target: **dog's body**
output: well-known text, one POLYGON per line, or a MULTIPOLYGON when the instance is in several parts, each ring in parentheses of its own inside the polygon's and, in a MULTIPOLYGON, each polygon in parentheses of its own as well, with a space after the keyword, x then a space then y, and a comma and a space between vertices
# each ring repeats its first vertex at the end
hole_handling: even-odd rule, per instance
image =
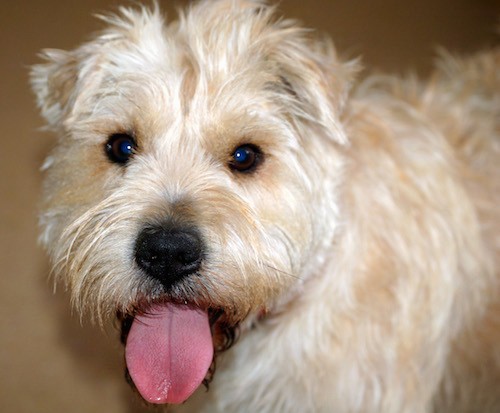
POLYGON ((446 56, 428 84, 391 78, 369 78, 350 89, 357 64, 340 62, 328 41, 313 41, 291 22, 273 20, 271 7, 249 1, 218 1, 197 4, 176 22, 165 26, 157 10, 124 11, 121 17, 106 18, 112 25, 102 36, 72 52, 48 52, 48 62, 33 69, 33 83, 43 115, 62 138, 47 162, 41 238, 50 251, 58 275, 71 288, 75 305, 99 321, 118 312, 124 324, 128 371, 143 397, 152 402, 183 402, 202 381, 216 349, 217 365, 208 393, 202 388, 176 409, 183 412, 356 412, 365 413, 500 412, 500 332, 499 267, 500 51, 491 51, 463 61, 446 56), (199 371, 188 375, 188 385, 178 384, 174 375, 165 377, 155 366, 165 360, 150 356, 161 335, 147 324, 162 324, 166 313, 174 320, 169 326, 187 324, 194 337, 168 339, 171 347, 182 349, 167 354, 171 364, 187 349, 182 368, 193 361, 199 371), (151 385, 148 368, 162 377, 151 385), (227 349, 237 328, 239 342, 227 349))

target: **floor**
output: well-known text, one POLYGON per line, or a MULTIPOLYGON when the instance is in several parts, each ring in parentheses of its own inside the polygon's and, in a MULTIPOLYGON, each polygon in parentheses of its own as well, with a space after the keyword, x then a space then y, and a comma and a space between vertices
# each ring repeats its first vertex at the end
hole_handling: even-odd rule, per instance
MULTIPOLYGON (((52 413, 56 412, 89 413, 138 413, 144 410, 123 379, 122 348, 113 329, 102 332, 72 315, 67 296, 61 288, 54 295, 52 284, 48 279, 49 263, 37 244, 37 204, 41 181, 38 168, 55 139, 41 129, 42 121, 36 111, 27 80, 28 67, 37 61, 36 52, 45 47, 68 49, 75 46, 101 25, 91 15, 95 12, 112 9, 119 3, 108 0, 24 0, 16 2, 3 0, 0 4, 0 75, 1 81, 0 110, 0 178, 0 306, 0 411, 6 413, 52 413)), ((282 0, 280 7, 287 15, 301 20, 309 26, 332 35, 342 54, 351 57, 363 55, 365 64, 373 69, 402 73, 414 70, 423 75, 428 72, 436 46, 440 45, 459 52, 468 52, 495 43, 496 20, 500 13, 500 4, 493 0, 374 0, 341 1, 315 0, 304 6, 304 0, 282 0)), ((184 2, 164 0, 160 4, 173 16, 175 6, 184 2)))

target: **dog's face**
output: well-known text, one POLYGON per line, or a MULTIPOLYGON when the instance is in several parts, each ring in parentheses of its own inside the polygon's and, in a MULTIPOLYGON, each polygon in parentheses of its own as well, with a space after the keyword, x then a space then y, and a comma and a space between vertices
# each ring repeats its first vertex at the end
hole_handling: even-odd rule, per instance
MULTIPOLYGON (((33 83, 43 115, 59 136, 59 143, 45 163, 46 176, 41 221, 43 243, 50 252, 56 276, 70 288, 75 305, 98 321, 117 313, 127 321, 151 312, 157 321, 170 314, 172 325, 184 324, 195 330, 196 319, 210 331, 217 348, 219 326, 232 327, 290 299, 309 275, 307 269, 312 260, 319 260, 323 242, 330 239, 335 227, 335 193, 342 162, 335 148, 346 142, 338 119, 351 70, 338 62, 330 46, 308 40, 305 33, 287 21, 275 22, 272 9, 255 2, 220 1, 200 3, 170 25, 164 24, 158 10, 122 10, 122 16, 106 18, 110 26, 101 36, 71 52, 49 51, 46 63, 33 68, 33 83), (174 318, 175 311, 188 314, 174 318)), ((143 356, 130 344, 129 368, 143 356)), ((179 401, 147 395, 139 389, 149 401, 179 401)), ((145 331, 133 332, 134 337, 146 337, 145 331)), ((203 354, 210 365, 211 352, 203 354)))

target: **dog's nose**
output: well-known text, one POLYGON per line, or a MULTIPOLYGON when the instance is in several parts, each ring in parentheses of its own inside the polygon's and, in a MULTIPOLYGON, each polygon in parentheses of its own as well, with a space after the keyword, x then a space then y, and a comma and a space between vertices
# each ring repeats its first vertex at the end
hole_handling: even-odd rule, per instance
POLYGON ((186 276, 194 273, 199 270, 201 264, 203 253, 203 243, 199 234, 195 228, 188 227, 178 228, 169 228, 169 226, 159 226, 157 227, 147 227, 142 230, 137 238, 135 250, 135 259, 139 267, 149 276, 160 281, 166 288, 170 287, 186 276))

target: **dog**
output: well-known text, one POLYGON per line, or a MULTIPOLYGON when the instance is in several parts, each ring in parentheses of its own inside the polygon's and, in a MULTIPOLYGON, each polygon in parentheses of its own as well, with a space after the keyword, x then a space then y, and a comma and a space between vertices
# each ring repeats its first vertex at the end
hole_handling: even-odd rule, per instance
POLYGON ((119 319, 129 379, 144 400, 181 412, 315 412, 358 413, 500 412, 499 206, 500 202, 500 49, 493 49, 463 59, 444 53, 428 82, 385 76, 361 76, 359 61, 340 58, 331 41, 300 27, 296 22, 277 18, 275 6, 252 0, 218 0, 195 3, 167 25, 157 5, 122 9, 116 14, 103 16, 108 28, 74 51, 46 50, 43 62, 32 68, 31 81, 41 113, 59 140, 45 162, 40 237, 52 260, 54 277, 69 289, 74 307, 97 324, 119 319))

